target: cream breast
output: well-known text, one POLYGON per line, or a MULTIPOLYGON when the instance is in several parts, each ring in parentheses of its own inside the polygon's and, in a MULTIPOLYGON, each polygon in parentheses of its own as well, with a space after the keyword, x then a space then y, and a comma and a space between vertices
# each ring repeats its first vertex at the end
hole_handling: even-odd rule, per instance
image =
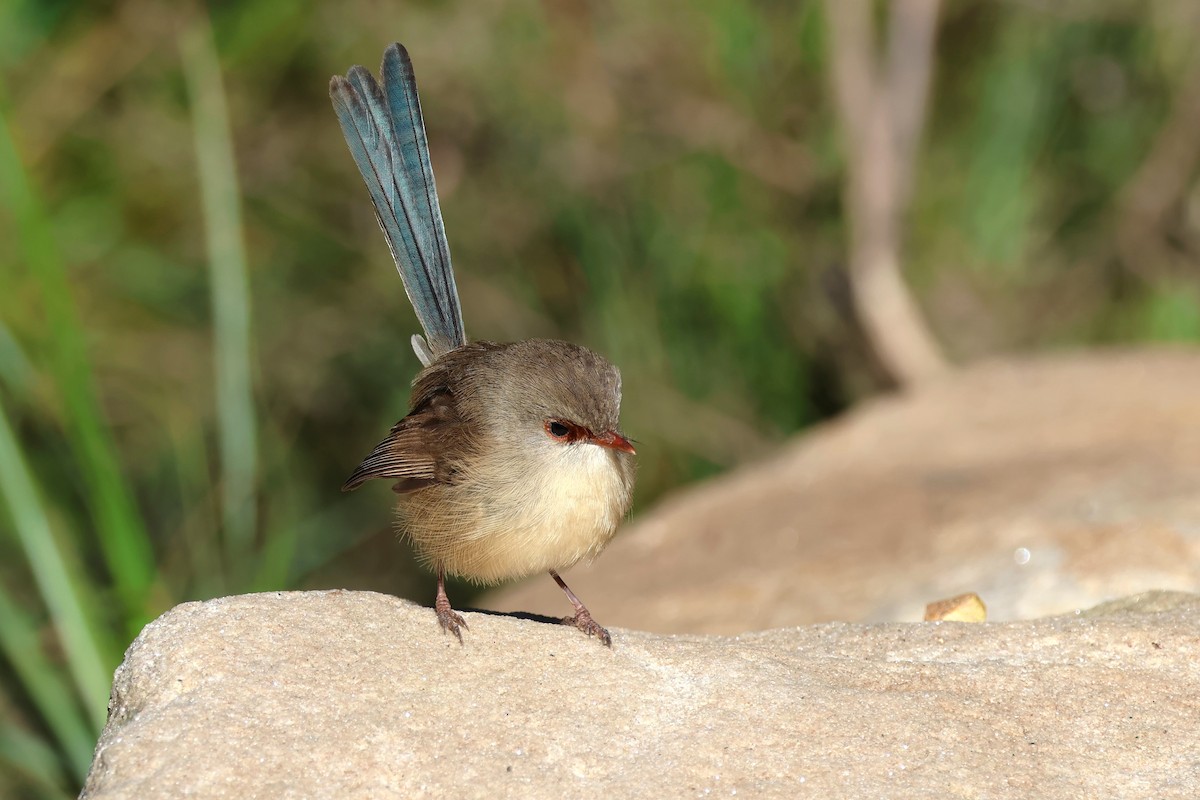
POLYGON ((471 465, 469 483, 436 487, 400 497, 403 528, 422 560, 451 574, 484 584, 550 570, 564 570, 582 560, 593 558, 608 544, 629 507, 632 487, 632 468, 613 450, 585 442, 564 445, 546 440, 510 444, 508 458, 489 458, 471 465))

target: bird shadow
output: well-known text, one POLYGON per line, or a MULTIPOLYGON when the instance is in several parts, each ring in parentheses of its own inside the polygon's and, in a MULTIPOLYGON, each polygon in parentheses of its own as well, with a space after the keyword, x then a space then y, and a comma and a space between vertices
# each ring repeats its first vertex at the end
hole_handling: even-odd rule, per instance
POLYGON ((547 624, 561 625, 563 617, 556 617, 533 613, 520 611, 512 612, 502 612, 490 609, 469 607, 458 610, 462 611, 496 617, 503 617, 547 624))

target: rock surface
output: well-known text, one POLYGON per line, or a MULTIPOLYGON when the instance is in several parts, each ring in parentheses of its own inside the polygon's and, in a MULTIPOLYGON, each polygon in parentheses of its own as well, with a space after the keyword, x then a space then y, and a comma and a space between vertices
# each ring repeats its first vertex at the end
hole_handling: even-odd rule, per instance
POLYGON ((254 594, 180 606, 146 627, 116 673, 108 725, 97 747, 84 798, 318 798, 505 797, 538 798, 730 796, 785 797, 1191 798, 1200 796, 1200 597, 1157 594, 1078 615, 1015 623, 830 624, 732 637, 666 636, 615 630, 612 651, 566 627, 497 615, 466 613, 470 629, 462 646, 438 630, 431 611, 381 594, 336 592, 254 594))
MULTIPOLYGON (((727 633, 829 621, 917 621, 926 603, 972 591, 983 597, 993 620, 1031 619, 1064 612, 1150 589, 1195 590, 1200 575, 1200 350, 1158 349, 1080 353, 978 364, 920 392, 871 402, 784 447, 775 457, 680 493, 637 519, 589 569, 577 568, 564 577, 602 624, 662 632, 727 633)), ((480 601, 484 607, 562 615, 570 610, 554 582, 543 576, 480 601)))

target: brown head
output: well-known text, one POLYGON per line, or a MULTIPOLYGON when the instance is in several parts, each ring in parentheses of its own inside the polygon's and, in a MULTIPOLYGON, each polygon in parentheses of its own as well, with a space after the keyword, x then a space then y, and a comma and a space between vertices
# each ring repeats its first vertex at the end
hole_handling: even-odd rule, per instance
POLYGON ((635 450, 620 432, 621 377, 616 367, 589 349, 563 341, 534 339, 501 346, 474 364, 469 381, 475 390, 470 394, 479 399, 480 423, 494 434, 536 444, 547 442, 560 445, 591 443, 631 456, 635 450))

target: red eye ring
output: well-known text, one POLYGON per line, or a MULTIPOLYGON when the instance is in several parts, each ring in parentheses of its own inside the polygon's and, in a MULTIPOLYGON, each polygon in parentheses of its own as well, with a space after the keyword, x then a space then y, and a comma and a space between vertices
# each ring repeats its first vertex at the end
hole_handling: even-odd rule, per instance
POLYGON ((545 431, 553 438, 562 441, 567 441, 571 436, 572 430, 568 425, 558 420, 548 420, 545 424, 545 431))

